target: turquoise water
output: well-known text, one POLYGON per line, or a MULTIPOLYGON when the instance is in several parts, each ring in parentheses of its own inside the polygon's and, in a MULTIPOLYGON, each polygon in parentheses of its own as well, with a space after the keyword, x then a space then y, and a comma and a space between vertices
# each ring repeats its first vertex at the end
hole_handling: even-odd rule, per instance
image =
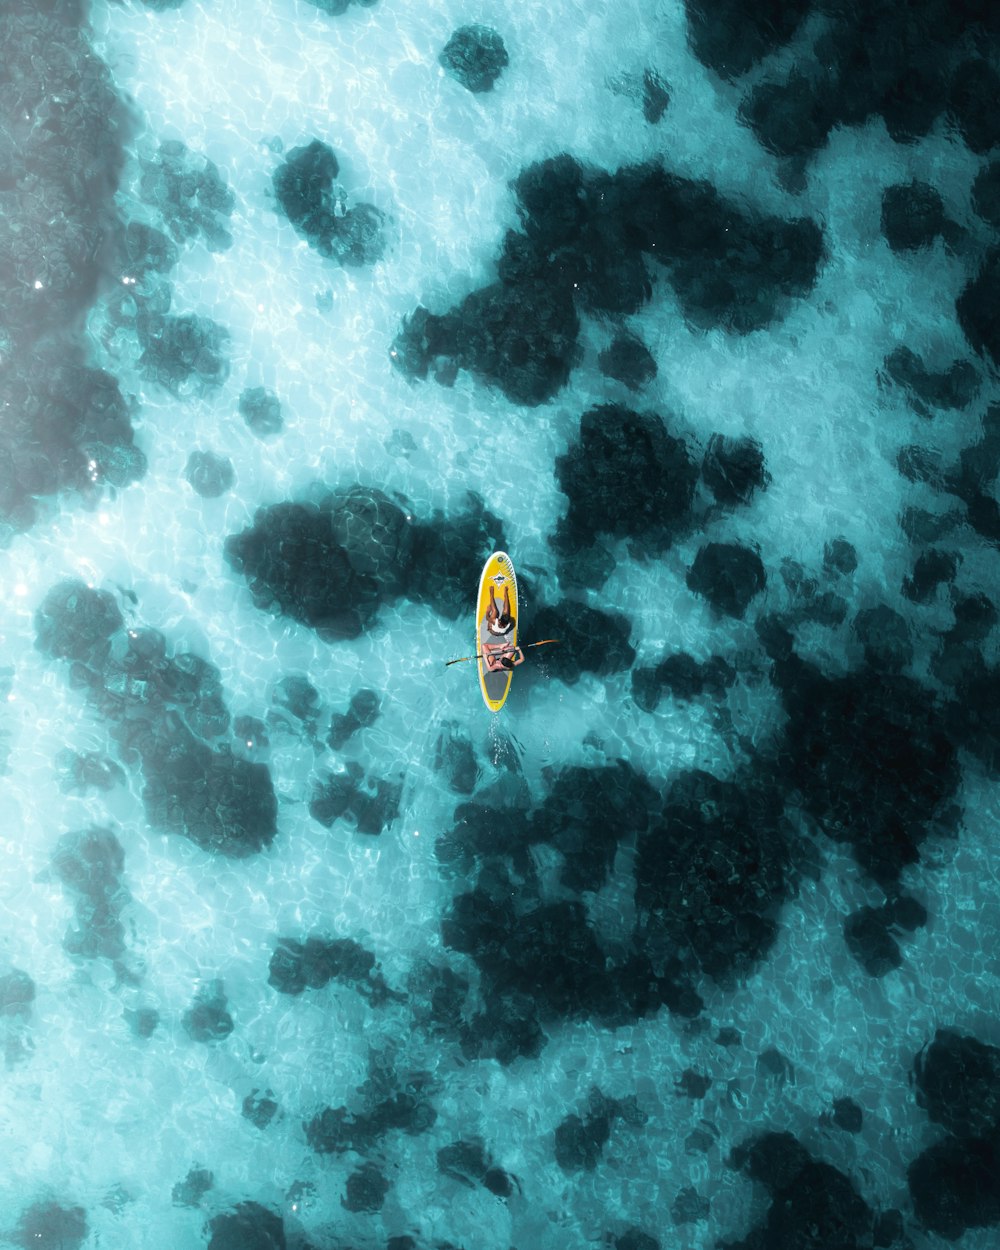
POLYGON ((731 3, 700 23, 694 3, 352 5, 337 15, 305 0, 17 3, 1 18, 4 53, 0 351, 2 397, 0 706, 4 1205, 0 1238, 40 1248, 511 1247, 770 1247, 992 1245, 1000 1215, 988 1199, 1000 1136, 1000 1063, 963 1057, 948 1089, 985 1113, 945 1112, 913 1063, 941 1028, 1000 1047, 997 846, 997 332, 962 292, 995 281, 997 154, 975 69, 998 58, 990 14, 879 16, 889 52, 848 76, 853 10, 824 4, 776 31, 731 3), (500 718, 483 708, 469 654, 479 568, 495 545, 510 551, 520 574, 520 637, 563 640, 528 653, 500 718), (817 140, 751 124, 755 89, 793 73, 815 83, 817 140), (470 91, 439 59, 453 32, 473 22, 498 33, 507 52, 491 91, 470 91), (871 84, 927 52, 948 82, 925 85, 926 121, 911 134, 871 84), (338 165, 298 219, 280 180, 315 139, 338 165), (785 1131, 829 1171, 741 1161, 734 1148, 785 1131), (642 341, 657 369, 625 384, 602 354, 625 332, 642 341), (909 1168, 938 1141, 959 1153, 937 1167, 941 1197, 909 1168), (938 196, 891 219, 885 192, 916 181, 938 196), (252 428, 262 389, 277 398, 281 425, 252 428), (941 1215, 954 1175, 970 1177, 957 1218, 941 1215), (986 1154, 985 1181, 962 1152, 971 1137, 986 1154))

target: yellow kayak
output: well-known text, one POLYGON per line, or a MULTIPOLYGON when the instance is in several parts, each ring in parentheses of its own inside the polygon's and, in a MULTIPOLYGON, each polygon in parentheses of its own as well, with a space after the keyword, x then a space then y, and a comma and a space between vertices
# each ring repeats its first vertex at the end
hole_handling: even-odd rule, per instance
MULTIPOLYGON (((493 552, 486 562, 481 575, 477 600, 476 623, 477 654, 482 652, 484 644, 517 646, 518 606, 516 577, 511 559, 504 551, 493 552), (488 628, 487 617, 491 602, 491 590, 499 610, 503 614, 506 594, 514 624, 503 633, 494 633, 488 628)), ((513 673, 509 670, 489 671, 483 659, 477 660, 481 690, 487 707, 493 712, 498 712, 506 701, 513 673)))

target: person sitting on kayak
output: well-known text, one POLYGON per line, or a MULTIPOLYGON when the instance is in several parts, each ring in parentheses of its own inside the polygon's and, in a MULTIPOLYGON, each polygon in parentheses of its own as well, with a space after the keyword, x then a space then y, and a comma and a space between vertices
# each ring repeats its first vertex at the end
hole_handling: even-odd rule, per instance
POLYGON ((505 587, 503 607, 502 611, 497 603, 492 585, 490 591, 490 603, 487 609, 485 620, 487 628, 492 635, 502 636, 507 634, 514 628, 515 622, 510 610, 510 600, 509 587, 505 587))
POLYGON ((509 671, 524 662, 524 655, 519 647, 513 647, 508 644, 495 644, 485 643, 482 649, 483 657, 487 671, 494 672, 509 671))

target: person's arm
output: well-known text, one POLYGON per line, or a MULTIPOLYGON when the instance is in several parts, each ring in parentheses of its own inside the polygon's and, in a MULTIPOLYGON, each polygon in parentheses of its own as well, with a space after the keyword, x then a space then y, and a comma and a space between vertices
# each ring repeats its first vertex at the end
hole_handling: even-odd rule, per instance
POLYGON ((514 666, 518 666, 524 662, 525 657, 522 651, 519 647, 515 647, 512 658, 514 666))

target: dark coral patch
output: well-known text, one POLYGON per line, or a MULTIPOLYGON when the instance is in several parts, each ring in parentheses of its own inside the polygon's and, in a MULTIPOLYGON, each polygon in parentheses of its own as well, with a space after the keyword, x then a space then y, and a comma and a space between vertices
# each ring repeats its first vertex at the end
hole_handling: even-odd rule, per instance
POLYGON ((409 1072, 400 1077, 391 1066, 391 1056, 373 1050, 369 1056, 369 1078, 356 1092, 362 1097, 358 1110, 349 1110, 347 1106, 326 1107, 303 1126, 310 1146, 318 1154, 339 1154, 349 1150, 367 1155, 390 1131, 400 1131, 409 1136, 419 1135, 432 1129, 438 1115, 428 1096, 431 1078, 427 1072, 409 1072))
POLYGON ((812 288, 824 256, 823 231, 807 217, 791 220, 747 214, 720 195, 710 183, 689 181, 660 169, 621 170, 614 189, 629 202, 629 227, 646 252, 663 267, 690 324, 701 329, 718 328, 742 335, 764 327, 778 317, 789 299, 804 297, 812 288))
POLYGON ((196 450, 190 454, 185 470, 185 477, 196 493, 203 498, 216 498, 227 492, 236 480, 232 463, 228 458, 208 451, 196 450))
POLYGON ((331 640, 357 637, 373 621, 378 603, 378 587, 373 578, 358 573, 352 566, 348 554, 336 540, 329 512, 313 504, 281 503, 257 510, 252 527, 226 540, 226 560, 247 578, 257 607, 293 617, 331 640))
POLYGON ((889 376, 908 391, 914 408, 921 415, 929 417, 933 415, 928 409, 963 409, 968 407, 980 389, 980 376, 971 362, 964 360, 955 361, 946 369, 934 371, 928 368, 920 357, 907 347, 901 346, 886 356, 885 365, 889 376))
POLYGON ((859 863, 881 883, 895 884, 903 867, 918 861, 929 823, 944 816, 957 791, 959 774, 956 748, 947 732, 947 722, 930 690, 911 678, 866 667, 843 677, 829 678, 792 656, 779 661, 774 671, 790 719, 781 745, 790 782, 800 789, 807 809, 830 837, 850 844, 859 863))
POLYGON ((902 954, 898 944, 890 930, 890 924, 882 911, 869 907, 862 907, 848 918, 844 926, 845 940, 852 955, 871 977, 881 977, 901 966, 902 954))
POLYGON ((960 454, 958 467, 946 479, 947 488, 966 501, 971 510, 982 496, 988 492, 1000 473, 1000 404, 992 404, 982 418, 983 433, 981 438, 965 447, 960 454))
POLYGON ((127 277, 144 277, 149 274, 165 274, 175 266, 179 258, 179 250, 172 240, 161 231, 141 221, 131 221, 126 226, 120 244, 122 269, 127 277))
POLYGON ((915 562, 912 575, 904 578, 902 589, 905 596, 915 603, 926 604, 932 600, 938 587, 954 581, 961 558, 955 553, 943 551, 939 549, 930 549, 920 554, 915 562))
POLYGON ((908 1184, 918 1217, 927 1228, 950 1240, 955 1240, 969 1228, 986 1227, 1000 1223, 1000 1208, 995 1181, 1000 1159, 997 1140, 1000 1133, 1000 1049, 947 1029, 939 1029, 932 1043, 917 1056, 914 1066, 917 1100, 935 1122, 942 1124, 951 1135, 926 1148, 908 1168, 908 1184))
POLYGON ((587 1015, 608 1020, 634 1019, 663 1004, 685 1006, 674 982, 626 962, 622 967, 610 967, 591 927, 582 904, 574 901, 543 903, 519 913, 506 901, 482 885, 454 899, 441 926, 445 944, 474 958, 484 979, 482 990, 488 1009, 473 1020, 462 1044, 468 1055, 493 1055, 506 1064, 519 1054, 536 1055, 545 1041, 540 1022, 587 1015))
MULTIPOLYGON (((327 16, 339 16, 348 11, 351 0, 308 0, 308 2, 327 16)), ((360 7, 372 7, 378 0, 353 0, 360 7)))
POLYGON ((144 475, 146 459, 134 444, 129 408, 111 374, 89 367, 91 352, 82 332, 86 314, 115 258, 121 232, 115 202, 125 151, 138 123, 116 90, 109 70, 92 52, 83 7, 74 3, 42 4, 11 0, 0 10, 0 113, 6 119, 0 141, 0 349, 4 362, 0 386, 0 545, 34 524, 41 499, 65 492, 94 496, 103 485, 124 486, 144 475))
POLYGON ((231 247, 233 240, 227 229, 228 220, 235 205, 235 197, 215 164, 205 156, 191 153, 180 140, 169 140, 162 142, 154 159, 140 161, 142 172, 139 193, 143 201, 156 207, 175 241, 180 244, 200 236, 210 251, 222 251, 231 247))
POLYGON ((229 341, 228 332, 212 320, 195 314, 174 315, 154 313, 139 319, 137 327, 143 351, 139 364, 147 377, 175 395, 197 394, 222 385, 228 375, 229 363, 224 353, 229 341))
POLYGON ((794 874, 778 796, 743 783, 722 781, 701 770, 682 774, 669 789, 662 817, 638 838, 635 902, 642 918, 639 927, 651 949, 679 953, 701 971, 725 986, 748 974, 772 947, 777 934, 777 914, 794 887, 794 874))
POLYGON ((655 70, 648 67, 643 71, 642 84, 642 103, 644 119, 650 124, 656 124, 661 121, 669 106, 671 97, 668 85, 655 70))
POLYGON ((335 230, 335 208, 333 196, 333 181, 339 173, 339 163, 333 150, 316 138, 306 146, 293 148, 273 176, 273 184, 278 203, 293 227, 308 238, 321 239, 335 230))
POLYGON ((310 937, 303 942, 289 938, 280 938, 270 961, 269 984, 279 992, 295 996, 309 989, 322 989, 332 981, 338 981, 351 986, 376 1005, 391 997, 400 997, 390 990, 377 968, 375 955, 350 938, 333 939, 310 937))
POLYGON ((675 1091, 679 1096, 683 1096, 696 1101, 703 1099, 711 1087, 713 1083, 710 1077, 693 1069, 687 1068, 675 1081, 675 1091))
POLYGON ((160 731, 155 728, 140 750, 147 777, 143 797, 150 822, 161 829, 186 835, 204 850, 241 858, 257 852, 270 844, 276 831, 277 803, 269 770, 263 764, 248 761, 213 748, 176 723, 165 722, 160 731))
POLYGON ((309 144, 292 149, 273 175, 273 185, 278 204, 296 231, 324 257, 352 267, 371 265, 380 260, 385 252, 384 215, 371 204, 362 203, 347 208, 343 190, 333 182, 339 173, 339 164, 333 150, 319 139, 313 139, 309 144))
POLYGON ((55 341, 38 345, 31 353, 14 354, 0 377, 0 401, 5 417, 0 429, 0 542, 6 542, 15 533, 28 528, 36 518, 39 498, 67 491, 92 499, 102 486, 124 487, 145 476, 147 459, 134 443, 129 406, 111 374, 84 365, 82 351, 55 341))
POLYGON ((844 1131, 853 1134, 860 1132, 863 1126, 863 1110, 852 1098, 842 1097, 834 1100, 832 1116, 832 1123, 844 1131))
POLYGON ((916 1057, 914 1068, 918 1104, 925 1109, 932 1120, 958 1136, 967 1137, 986 1136, 1000 1127, 1000 1049, 947 1029, 938 1029, 932 1043, 916 1057))
POLYGON ((621 382, 633 391, 639 390, 655 378, 658 371, 656 361, 642 340, 631 334, 622 334, 615 337, 610 344, 598 357, 598 363, 602 373, 621 382))
POLYGON ((1000 283, 1000 251, 995 250, 989 253, 977 274, 964 288, 955 304, 960 325, 968 341, 977 352, 990 358, 995 365, 1000 365, 1000 319, 996 315, 996 293, 1000 283))
POLYGON ((559 638, 559 645, 548 648, 544 660, 546 671, 572 685, 586 672, 604 676, 627 669, 634 661, 636 653, 630 641, 631 623, 627 617, 602 611, 584 604, 563 600, 558 605, 542 607, 533 616, 533 628, 545 637, 559 638))
POLYGON ((1000 160, 995 160, 981 168, 975 179, 972 188, 972 204, 977 214, 995 229, 1000 229, 1000 160))
POLYGON ((36 646, 50 657, 71 660, 71 681, 86 689, 91 702, 107 717, 124 762, 130 766, 141 763, 145 780, 143 796, 149 821, 160 828, 185 834, 203 848, 238 857, 251 854, 270 844, 275 832, 277 804, 267 767, 232 755, 215 741, 229 731, 230 719, 222 697, 218 669, 195 655, 166 656, 166 640, 155 630, 135 628, 125 632, 123 618, 111 594, 68 579, 51 588, 36 613, 36 646))
POLYGON ((1000 1223, 1000 1193, 997 1189, 996 1178, 1000 1165, 1000 1151, 995 1134, 988 1138, 944 1138, 925 1149, 908 1168, 907 1178, 916 1216, 928 1229, 950 1241, 956 1241, 968 1228, 984 1228, 1000 1223))
POLYGON ((214 1187, 214 1176, 210 1171, 204 1168, 191 1168, 183 1181, 174 1184, 171 1197, 174 1205, 188 1207, 199 1207, 202 1198, 214 1187))
POLYGON ((64 835, 59 839, 53 857, 53 869, 75 902, 75 924, 67 933, 63 943, 69 953, 87 958, 105 957, 116 961, 125 953, 125 932, 121 914, 132 898, 123 882, 124 850, 112 830, 96 827, 64 835))
POLYGON ((440 63, 449 75, 473 93, 483 93, 491 91, 503 71, 509 63, 509 57, 502 38, 496 30, 486 26, 475 24, 461 27, 454 31, 439 56, 440 63))
POLYGON ((615 1238, 614 1242, 615 1250, 661 1250, 661 1243, 656 1238, 636 1227, 630 1227, 622 1235, 615 1238))
MULTIPOLYGON (((0 219, 0 284, 0 335, 7 358, 11 339, 22 351, 51 331, 61 335, 94 297, 103 265, 102 239, 114 231, 114 197, 124 162, 123 147, 135 123, 115 91, 111 73, 90 48, 85 20, 75 6, 13 2, 4 5, 0 20, 0 60, 5 67, 0 92, 0 111, 7 120, 3 138, 3 213, 0 219)), ((17 372, 40 374, 26 354, 17 372)))
POLYGON ((698 471, 683 439, 670 434, 662 419, 655 413, 640 414, 616 403, 589 408, 580 419, 579 437, 556 462, 556 478, 570 505, 558 532, 564 543, 577 547, 593 542, 598 534, 634 540, 640 550, 661 551, 668 548, 679 531, 688 523, 698 471))
POLYGON ((453 1017, 466 1056, 493 1057, 507 1064, 519 1055, 536 1055, 545 1043, 544 1023, 586 1016, 615 1027, 667 1006, 670 1011, 686 1017, 696 1016, 703 1005, 684 975, 674 950, 650 939, 648 929, 624 926, 616 936, 605 927, 599 938, 578 896, 600 890, 610 876, 620 847, 647 836, 657 818, 658 800, 652 786, 623 762, 614 767, 565 769, 550 779, 546 799, 539 806, 494 808, 468 802, 457 809, 454 834, 438 841, 438 857, 468 875, 478 859, 482 866, 477 887, 454 898, 441 927, 446 946, 472 957, 479 968, 485 1009, 467 1023, 453 1017), (531 847, 543 842, 561 855, 558 893, 553 899, 540 895, 531 847), (523 875, 528 889, 515 892, 507 870, 523 875))
POLYGON ((361 688, 352 695, 346 713, 333 713, 327 740, 329 746, 336 751, 341 750, 351 738, 363 729, 372 726, 376 721, 380 713, 381 701, 377 693, 370 688, 361 688))
MULTIPOLYGON (((963 60, 955 69, 950 83, 948 118, 959 132, 966 145, 972 152, 983 155, 1000 145, 1000 121, 992 104, 1000 97, 1000 74, 986 57, 974 56, 963 60)), ((995 39, 1000 25, 994 13, 976 13, 978 6, 974 4, 969 8, 968 21, 989 21, 995 39)))
POLYGON ((89 1232, 85 1209, 81 1207, 65 1207, 54 1201, 38 1201, 22 1212, 15 1229, 10 1235, 13 1242, 24 1250, 79 1250, 89 1232))
POLYGON ((228 1010, 228 1003, 222 980, 213 980, 198 989, 191 1007, 183 1015, 182 1022, 186 1032, 193 1041, 201 1043, 210 1043, 223 1040, 234 1030, 234 1021, 228 1010))
POLYGON ((823 146, 835 122, 835 111, 810 79, 794 68, 784 80, 764 79, 745 96, 739 107, 739 119, 752 130, 761 146, 775 156, 801 158, 823 146))
POLYGON ((870 1244, 875 1216, 846 1175, 833 1166, 813 1160, 807 1150, 789 1133, 771 1132, 747 1142, 733 1150, 731 1164, 770 1190, 771 1204, 764 1222, 743 1242, 726 1244, 728 1250, 754 1250, 758 1246, 799 1247, 803 1250, 859 1250, 870 1244))
POLYGON ((433 1035, 445 1033, 456 1033, 461 1026, 462 1012, 470 986, 466 979, 447 965, 418 964, 410 974, 407 987, 414 1016, 417 1023, 433 1035))
POLYGON ((412 1136, 428 1131, 436 1120, 437 1113, 429 1102, 415 1093, 398 1093, 372 1106, 370 1110, 356 1113, 349 1112, 346 1107, 328 1108, 316 1115, 305 1127, 307 1141, 314 1151, 321 1154, 342 1153, 348 1150, 363 1153, 370 1151, 386 1133, 396 1130, 412 1136))
POLYGON ((451 516, 436 513, 426 521, 419 521, 378 489, 355 486, 322 495, 318 503, 282 503, 258 509, 251 527, 226 539, 225 552, 229 565, 247 578, 256 605, 307 624, 329 642, 357 637, 373 623, 381 606, 404 595, 454 619, 465 611, 469 584, 476 578, 489 551, 503 547, 503 527, 474 494, 468 494, 465 510, 451 516))
POLYGON ((564 1118, 555 1130, 555 1158, 561 1169, 566 1172, 594 1171, 601 1159, 603 1149, 610 1137, 613 1123, 620 1118, 634 1125, 643 1125, 647 1117, 638 1107, 634 1098, 620 1100, 609 1098, 596 1088, 591 1091, 582 1117, 574 1113, 564 1118))
POLYGON ((437 858, 468 872, 477 858, 507 858, 521 870, 525 869, 527 849, 542 842, 560 853, 563 863, 559 876, 564 887, 576 891, 598 891, 610 876, 619 844, 645 830, 657 805, 656 791, 623 760, 614 765, 594 768, 567 767, 552 776, 542 804, 529 809, 494 807, 469 801, 456 807, 453 833, 436 841, 437 858))
POLYGON ((512 1193, 516 1182, 512 1177, 494 1164, 486 1150, 480 1138, 457 1140, 437 1152, 438 1170, 472 1189, 478 1183, 499 1197, 508 1197, 512 1193))
POLYGON ((154 1034, 160 1023, 160 1016, 157 1010, 148 1006, 135 1009, 127 1009, 123 1014, 134 1036, 142 1040, 146 1040, 154 1034))
POLYGON ((689 323, 700 328, 721 327, 732 333, 747 333, 771 323, 789 298, 804 296, 813 286, 823 255, 822 231, 805 219, 791 221, 749 214, 721 196, 709 183, 688 181, 653 164, 623 168, 615 173, 586 168, 566 153, 525 168, 513 184, 524 228, 507 233, 497 265, 498 281, 467 296, 461 305, 439 316, 421 307, 405 323, 390 352, 395 365, 410 378, 425 378, 433 365, 436 375, 451 382, 456 368, 464 368, 496 386, 513 402, 533 405, 547 401, 564 385, 577 358, 578 310, 615 314, 635 313, 651 298, 653 289, 645 258, 657 261, 677 294, 689 323))
POLYGON ((793 0, 792 4, 779 0, 767 0, 762 4, 748 4, 743 0, 715 0, 710 4, 702 0, 685 0, 689 44, 698 59, 725 79, 731 80, 747 72, 751 67, 790 40, 811 7, 809 0, 793 0))
POLYGON ((656 710, 665 689, 676 699, 687 702, 703 695, 718 699, 736 682, 736 672, 726 660, 718 655, 701 664, 684 651, 667 655, 653 668, 635 669, 632 675, 632 694, 642 711, 651 712, 656 710))
POLYGON ((357 1213, 375 1213, 381 1209, 390 1185, 384 1174, 374 1163, 366 1162, 348 1177, 346 1185, 346 1193, 341 1202, 345 1209, 357 1213))
POLYGON ((702 462, 702 476, 718 503, 725 505, 748 504, 756 490, 765 490, 771 478, 766 469, 762 447, 757 440, 750 438, 730 438, 716 433, 711 437, 702 462))
POLYGON ((254 1090, 243 1099, 241 1111, 242 1115, 257 1128, 263 1131, 271 1122, 279 1109, 278 1104, 271 1095, 271 1091, 267 1090, 262 1095, 259 1090, 254 1090))
POLYGON ((292 727, 294 731, 303 730, 311 737, 315 737, 320 711, 320 696, 318 691, 307 678, 299 674, 290 674, 277 682, 271 696, 272 708, 268 715, 269 724, 279 730, 283 727, 292 727))
MULTIPOLYGON (((881 116, 891 137, 898 143, 910 143, 927 134, 944 113, 972 151, 985 152, 1000 140, 995 112, 988 104, 1000 89, 1000 80, 986 57, 966 56, 970 48, 985 43, 998 33, 996 19, 987 5, 958 6, 941 0, 916 9, 883 3, 862 9, 845 4, 824 10, 824 26, 812 48, 807 71, 797 69, 783 77, 771 76, 757 82, 744 101, 740 112, 763 146, 779 155, 806 155, 822 147, 834 126, 860 126, 875 113, 881 116)), ((750 53, 739 46, 735 35, 744 26, 734 21, 717 28, 737 73, 743 73, 751 62, 750 53)), ((765 5, 755 17, 770 33, 772 5, 765 5)), ((799 13, 798 4, 773 29, 788 31, 788 21, 799 13)), ((715 8, 704 11, 715 29, 715 8)))
POLYGON ((552 781, 541 805, 532 811, 525 833, 525 841, 530 844, 543 842, 560 852, 565 862, 560 877, 566 887, 575 891, 597 891, 610 876, 618 845, 646 831, 657 802, 657 795, 652 786, 626 762, 620 760, 616 765, 597 768, 572 767, 561 770, 552 781))
POLYGON ((459 859, 468 866, 474 856, 501 857, 525 870, 527 849, 543 842, 561 854, 560 880, 566 889, 577 891, 600 890, 610 876, 619 844, 649 828, 650 816, 658 803, 655 789, 623 759, 602 768, 564 768, 552 777, 543 802, 529 810, 492 808, 474 803, 460 804, 455 810, 455 830, 450 839, 437 839, 438 859, 459 859))
POLYGON ((914 180, 909 183, 891 186, 883 192, 881 221, 882 231, 893 252, 911 251, 930 246, 945 230, 946 220, 942 198, 935 188, 926 183, 914 180))
POLYGON ((446 513, 437 510, 425 520, 415 522, 411 561, 406 574, 406 595, 414 602, 424 604, 447 619, 458 620, 468 611, 469 586, 477 584, 484 561, 493 550, 506 550, 505 530, 500 519, 486 507, 479 496, 470 491, 466 494, 462 508, 446 513))
POLYGON ((352 567, 359 576, 373 579, 383 597, 390 597, 401 592, 407 584, 416 531, 411 515, 400 504, 392 501, 380 491, 355 485, 335 492, 324 500, 321 506, 329 520, 333 542, 347 553, 352 567))
POLYGON ((15 1020, 26 1020, 30 1017, 32 1004, 36 995, 36 988, 33 980, 25 971, 14 969, 0 977, 0 1019, 15 1020))
POLYGON ((338 820, 350 822, 360 834, 379 836, 398 817, 403 788, 400 780, 366 777, 362 764, 350 759, 342 771, 327 774, 316 784, 309 806, 310 815, 320 823, 329 828, 338 820))
POLYGON ((519 1058, 535 1058, 541 1053, 548 1039, 540 1024, 536 1007, 529 996, 515 992, 492 995, 487 999, 483 1010, 474 1014, 458 1031, 462 1052, 466 1059, 493 1059, 505 1067, 519 1058))
POLYGON ((521 914, 490 909, 473 927, 468 937, 463 935, 458 905, 463 899, 470 903, 474 896, 468 894, 455 901, 442 927, 447 944, 472 954, 500 993, 518 992, 535 999, 545 1013, 559 1016, 589 1014, 607 993, 604 977, 595 974, 605 963, 581 904, 574 902, 547 903, 521 914))
POLYGON ((689 589, 707 599, 714 609, 721 614, 739 619, 743 618, 752 600, 765 589, 767 579, 762 561, 755 551, 736 543, 720 543, 712 542, 700 548, 685 579, 689 589))
POLYGON ((238 1204, 233 1210, 214 1216, 208 1223, 210 1234, 207 1250, 286 1250, 286 1237, 281 1217, 255 1201, 246 1201, 238 1204))
POLYGON ((673 1223, 677 1226, 681 1225, 701 1222, 707 1220, 710 1210, 710 1201, 699 1194, 694 1187, 688 1186, 679 1191, 671 1207, 671 1215, 673 1223))
POLYGON ((600 1159, 604 1146, 610 1138, 610 1117, 602 1111, 584 1119, 575 1114, 568 1115, 557 1127, 555 1134, 555 1155, 557 1163, 566 1172, 595 1170, 600 1159))
POLYGON ((71 792, 82 792, 89 789, 108 791, 126 782, 125 773, 114 761, 97 752, 88 752, 78 753, 65 749, 57 755, 56 762, 64 775, 61 784, 63 790, 71 792))
POLYGON ((577 354, 576 342, 580 324, 571 298, 564 288, 548 286, 543 268, 523 266, 516 282, 498 282, 469 294, 458 308, 439 320, 435 335, 440 355, 453 359, 457 366, 496 384, 511 401, 533 407, 545 402, 566 384, 577 354))
POLYGON ((866 663, 877 671, 887 673, 899 673, 910 664, 914 652, 909 628, 904 618, 888 605, 881 604, 873 608, 863 609, 856 614, 853 624, 854 631, 863 645, 866 663))
POLYGON ((262 387, 245 388, 239 397, 238 410, 247 425, 256 437, 263 439, 280 434, 283 428, 283 421, 281 405, 276 395, 262 387))
POLYGON ((102 670, 108 659, 111 637, 124 628, 124 620, 112 595, 108 591, 94 590, 79 580, 67 580, 59 583, 48 592, 37 612, 35 619, 37 649, 54 658, 67 659, 84 665, 96 673, 102 670))
POLYGON ((736 669, 719 655, 713 655, 702 664, 683 650, 664 657, 654 669, 635 669, 632 673, 632 696, 643 711, 655 711, 663 690, 669 690, 672 696, 684 702, 705 695, 719 700, 736 680, 736 669))

